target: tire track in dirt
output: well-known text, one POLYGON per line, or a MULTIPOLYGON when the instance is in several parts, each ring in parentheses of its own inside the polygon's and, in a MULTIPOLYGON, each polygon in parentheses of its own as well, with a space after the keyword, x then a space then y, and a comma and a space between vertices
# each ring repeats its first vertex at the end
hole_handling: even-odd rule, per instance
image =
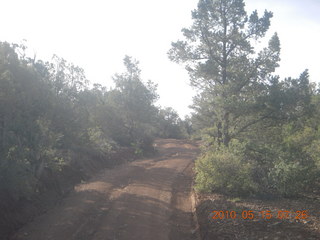
POLYGON ((157 140, 158 155, 152 158, 139 160, 109 169, 103 170, 88 182, 76 186, 74 191, 58 206, 38 218, 18 231, 12 240, 89 240, 154 239, 197 239, 194 229, 195 225, 193 221, 191 195, 193 162, 198 153, 198 148, 187 140, 157 140))

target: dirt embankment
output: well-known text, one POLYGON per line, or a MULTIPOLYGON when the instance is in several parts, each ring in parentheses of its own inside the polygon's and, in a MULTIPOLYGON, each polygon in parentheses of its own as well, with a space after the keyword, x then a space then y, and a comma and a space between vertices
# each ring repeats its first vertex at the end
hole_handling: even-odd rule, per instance
POLYGON ((191 191, 193 175, 192 170, 194 161, 198 153, 198 148, 190 142, 183 140, 157 140, 158 153, 156 157, 129 162, 111 169, 105 169, 91 179, 76 186, 74 191, 70 194, 58 205, 22 228, 10 239, 14 240, 67 240, 132 239, 197 239, 197 233, 192 211, 191 191))

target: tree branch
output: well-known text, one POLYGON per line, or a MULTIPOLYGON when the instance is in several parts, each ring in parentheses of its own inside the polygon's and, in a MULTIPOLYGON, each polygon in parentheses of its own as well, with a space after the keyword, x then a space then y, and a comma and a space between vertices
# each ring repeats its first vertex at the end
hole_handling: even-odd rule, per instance
POLYGON ((273 111, 270 112, 266 115, 262 116, 259 118, 255 120, 248 123, 239 129, 236 134, 232 134, 232 138, 233 137, 237 135, 245 130, 249 127, 269 117, 275 112, 273 111))

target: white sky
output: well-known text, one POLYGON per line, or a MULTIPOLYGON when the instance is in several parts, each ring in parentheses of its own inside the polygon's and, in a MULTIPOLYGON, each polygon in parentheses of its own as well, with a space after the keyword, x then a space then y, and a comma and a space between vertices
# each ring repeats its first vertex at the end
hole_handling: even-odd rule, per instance
MULTIPOLYGON (((124 70, 122 60, 125 54, 132 56, 140 61, 143 79, 149 79, 158 84, 158 92, 161 98, 159 102, 162 106, 170 106, 177 110, 182 117, 190 112, 187 106, 191 104, 194 92, 188 84, 188 76, 184 68, 170 61, 167 56, 171 42, 182 38, 180 29, 191 25, 191 10, 196 8, 198 0, 124 0, 120 1, 112 0, 57 0, 53 1, 43 0, 0 0, 1 4, 0 23, 0 41, 20 43, 23 39, 27 39, 27 44, 31 50, 37 54, 37 58, 49 60, 54 53, 84 68, 87 76, 91 82, 97 82, 107 86, 112 86, 111 76, 124 70)), ((281 43, 281 66, 276 72, 283 78, 288 76, 297 77, 307 67, 310 71, 311 81, 320 82, 320 68, 318 59, 320 55, 320 0, 245 0, 248 15, 256 8, 261 15, 266 8, 274 13, 268 38, 277 30, 281 43)))

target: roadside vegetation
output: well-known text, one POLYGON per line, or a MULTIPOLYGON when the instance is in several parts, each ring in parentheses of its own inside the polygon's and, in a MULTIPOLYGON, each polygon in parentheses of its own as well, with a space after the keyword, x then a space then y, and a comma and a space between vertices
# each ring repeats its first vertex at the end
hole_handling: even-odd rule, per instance
POLYGON ((257 10, 247 15, 244 0, 200 0, 197 9, 192 12, 193 23, 191 27, 182 29, 184 39, 173 43, 168 55, 172 61, 184 64, 190 76, 190 84, 200 93, 194 98, 192 122, 196 137, 203 140, 202 156, 196 161, 196 187, 199 191, 208 192, 214 191, 236 196, 296 196, 318 188, 320 160, 319 102, 320 98, 319 90, 315 84, 309 82, 308 70, 303 71, 300 76, 281 79, 274 73, 280 62, 280 40, 276 32, 262 49, 257 43, 264 39, 269 28, 273 13, 266 10, 262 16, 258 16, 257 10))
POLYGON ((157 87, 152 81, 145 81, 141 79, 138 61, 128 56, 124 58, 125 73, 115 74, 113 78, 116 87, 108 88, 100 84, 90 84, 86 77, 83 69, 57 56, 53 56, 52 60, 48 62, 28 57, 26 53, 27 46, 0 42, 0 209, 2 226, 0 231, 9 231, 25 221, 19 214, 25 212, 21 208, 26 203, 38 202, 37 206, 42 204, 38 197, 50 192, 62 195, 72 189, 74 185, 90 175, 95 170, 120 163, 124 157, 128 160, 154 152, 153 141, 156 137, 177 138, 186 137, 188 133, 185 123, 172 108, 161 108, 156 105, 158 98, 157 87))
POLYGON ((197 7, 192 13, 193 24, 188 28, 182 29, 183 39, 173 42, 168 54, 171 61, 184 65, 190 77, 190 83, 198 93, 194 98, 192 115, 182 120, 173 108, 157 106, 157 84, 142 79, 138 61, 128 56, 124 57, 125 72, 113 75, 114 87, 89 83, 83 69, 56 55, 49 61, 29 57, 26 53, 27 47, 23 45, 0 42, 0 221, 0 233, 11 231, 28 220, 24 219, 17 224, 10 224, 20 218, 13 211, 22 212, 21 203, 32 202, 51 190, 61 196, 95 170, 120 163, 122 154, 128 161, 154 152, 153 142, 155 138, 186 138, 191 136, 202 142, 202 152, 195 164, 195 188, 200 192, 218 194, 219 198, 247 199, 309 196, 313 199, 319 198, 320 162, 320 87, 309 81, 309 74, 307 69, 298 76, 280 78, 275 72, 280 62, 281 45, 277 32, 264 42, 274 13, 266 10, 261 17, 257 11, 247 14, 243 0, 200 0, 197 7))

